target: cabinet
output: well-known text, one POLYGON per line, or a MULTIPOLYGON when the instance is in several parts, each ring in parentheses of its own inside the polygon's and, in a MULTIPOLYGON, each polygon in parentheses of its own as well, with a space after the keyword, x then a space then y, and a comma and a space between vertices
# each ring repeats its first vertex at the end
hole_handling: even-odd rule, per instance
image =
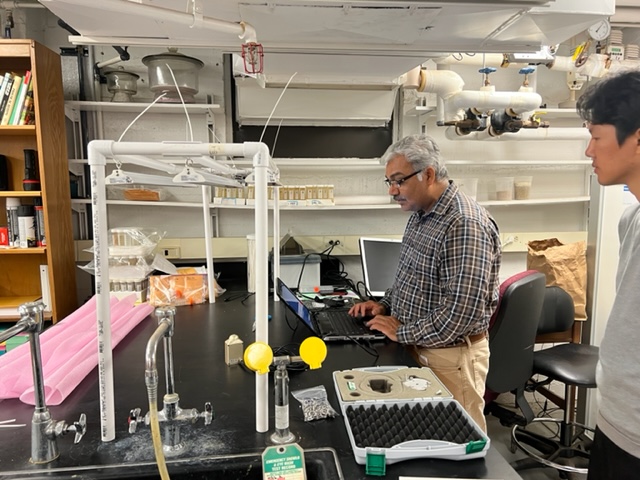
POLYGON ((77 306, 73 237, 71 223, 70 188, 68 175, 61 63, 58 55, 35 41, 22 39, 18 40, 0 40, 0 72, 12 71, 22 75, 29 69, 32 73, 36 125, 24 126, 0 126, 0 153, 6 156, 9 169, 9 191, 0 191, 0 226, 7 223, 5 211, 7 198, 19 198, 22 204, 33 204, 38 196, 42 200, 46 246, 38 248, 0 248, 0 321, 13 321, 18 318, 15 308, 24 302, 36 300, 42 296, 40 266, 47 265, 50 302, 50 318, 55 322, 70 314, 77 306), (22 184, 24 169, 24 149, 33 149, 37 151, 40 185, 40 191, 23 191, 22 184))

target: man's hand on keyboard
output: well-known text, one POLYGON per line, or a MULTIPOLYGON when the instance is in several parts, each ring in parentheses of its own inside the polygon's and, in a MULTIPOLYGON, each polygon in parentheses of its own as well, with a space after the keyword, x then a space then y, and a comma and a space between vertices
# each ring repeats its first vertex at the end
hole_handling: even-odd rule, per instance
POLYGON ((386 311, 386 307, 380 303, 370 300, 369 301, 358 303, 353 306, 349 311, 349 314, 354 317, 374 316, 384 314, 386 311))
POLYGON ((383 315, 377 315, 371 320, 365 323, 372 330, 378 331, 382 333, 390 339, 397 342, 397 335, 396 333, 398 328, 401 324, 397 318, 391 316, 383 315))

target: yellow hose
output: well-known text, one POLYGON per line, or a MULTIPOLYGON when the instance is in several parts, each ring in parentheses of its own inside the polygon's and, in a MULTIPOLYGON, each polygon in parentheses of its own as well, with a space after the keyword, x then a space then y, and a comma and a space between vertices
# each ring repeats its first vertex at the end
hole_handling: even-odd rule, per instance
POLYGON ((165 460, 162 444, 159 424, 157 407, 157 403, 155 400, 151 401, 151 393, 150 395, 149 402, 150 424, 152 437, 152 441, 156 460, 161 479, 166 480, 170 479, 165 460))

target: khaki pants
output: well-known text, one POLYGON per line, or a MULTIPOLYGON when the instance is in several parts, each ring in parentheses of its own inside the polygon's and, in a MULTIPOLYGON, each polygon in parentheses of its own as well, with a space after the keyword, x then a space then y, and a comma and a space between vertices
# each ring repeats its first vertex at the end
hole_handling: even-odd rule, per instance
POLYGON ((484 338, 474 343, 468 342, 459 346, 444 348, 425 348, 415 347, 419 363, 424 366, 431 368, 436 375, 483 431, 486 432, 486 422, 483 411, 485 386, 489 363, 489 352, 488 339, 484 338))

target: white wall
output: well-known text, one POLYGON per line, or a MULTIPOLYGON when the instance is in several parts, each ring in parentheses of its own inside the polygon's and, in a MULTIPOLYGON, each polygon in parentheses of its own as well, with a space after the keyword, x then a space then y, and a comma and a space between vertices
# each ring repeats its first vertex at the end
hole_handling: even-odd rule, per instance
MULTIPOLYGON (((534 175, 534 196, 552 197, 584 190, 586 172, 583 167, 530 166, 525 168, 509 166, 491 167, 479 164, 483 161, 496 160, 584 159, 584 154, 584 141, 489 142, 455 142, 444 138, 444 128, 435 126, 433 116, 403 118, 403 133, 413 133, 423 129, 436 138, 447 160, 477 160, 478 166, 450 166, 450 176, 474 176, 479 178, 479 199, 487 198, 492 188, 491 181, 495 175, 512 175, 522 169, 534 175)), ((397 210, 359 210, 282 212, 282 231, 300 235, 350 235, 401 234, 408 214, 397 210)), ((489 207, 504 232, 586 231, 586 207, 582 204, 489 207)), ((334 183, 337 196, 386 195, 386 189, 383 184, 384 168, 380 167, 281 168, 283 183, 334 183)), ((146 208, 110 207, 109 216, 111 226, 135 225, 145 227, 160 227, 166 230, 168 237, 200 237, 202 233, 202 213, 196 209, 153 207, 146 208)), ((183 115, 147 114, 130 129, 124 140, 185 140, 190 138, 183 115)), ((200 73, 200 90, 196 101, 206 103, 208 95, 213 102, 224 105, 224 90, 222 80, 222 56, 208 49, 181 49, 182 53, 201 59, 206 65, 200 73)), ((55 50, 62 46, 70 46, 67 42, 68 33, 56 24, 56 18, 40 10, 26 13, 29 19, 27 33, 55 50)), ((565 74, 540 67, 531 80, 547 105, 553 107, 570 96, 565 84, 565 74)), ((253 230, 253 213, 248 210, 220 210, 218 219, 220 236, 243 237, 253 230)), ((147 71, 141 60, 145 55, 162 52, 163 48, 129 48, 132 59, 122 66, 141 76, 135 101, 152 100, 153 94, 147 89, 147 71)), ((117 139, 134 118, 134 114, 104 114, 104 138, 117 139)), ((515 69, 502 69, 490 76, 498 91, 517 90, 523 78, 515 69)), ((454 65, 450 67, 465 79, 465 89, 476 89, 481 85, 482 77, 477 67, 454 65)), ((525 253, 505 253, 503 277, 525 268, 525 253)), ((207 141, 211 136, 206 127, 205 116, 192 116, 194 140, 207 141)), ((224 141, 230 141, 223 115, 215 115, 215 137, 224 141)), ((95 62, 115 57, 116 53, 110 46, 94 48, 95 62)), ((177 189, 169 191, 170 196, 184 200, 197 199, 199 192, 177 189)), ((353 278, 360 279, 359 263, 352 258, 344 260, 353 267, 353 278)), ((579 126, 580 122, 576 120, 554 120, 554 125, 579 126)), ((65 59, 65 70, 73 69, 76 65, 65 59)), ((110 96, 103 87, 102 95, 106 101, 110 96)), ((568 52, 568 46, 561 48, 560 53, 568 52)))

